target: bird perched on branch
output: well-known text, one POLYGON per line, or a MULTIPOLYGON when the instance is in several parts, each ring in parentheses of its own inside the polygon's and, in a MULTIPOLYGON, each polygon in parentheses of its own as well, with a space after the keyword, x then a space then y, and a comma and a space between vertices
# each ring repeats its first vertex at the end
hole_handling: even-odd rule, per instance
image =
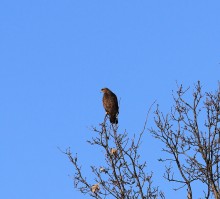
POLYGON ((118 116, 119 110, 117 96, 110 90, 108 88, 104 88, 100 90, 104 93, 103 98, 103 105, 107 115, 109 115, 110 119, 110 122, 116 124, 118 123, 117 114, 118 116))

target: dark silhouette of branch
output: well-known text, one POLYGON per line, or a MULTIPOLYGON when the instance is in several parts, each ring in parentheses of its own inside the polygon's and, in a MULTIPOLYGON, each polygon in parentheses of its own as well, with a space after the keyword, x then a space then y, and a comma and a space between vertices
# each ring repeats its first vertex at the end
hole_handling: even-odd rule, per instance
POLYGON ((187 97, 189 89, 184 90, 182 85, 178 86, 177 92, 173 94, 174 105, 173 106, 170 113, 165 115, 160 111, 158 105, 155 114, 155 123, 157 127, 156 129, 152 128, 150 130, 154 137, 162 141, 165 145, 163 151, 169 154, 171 158, 163 160, 161 158, 160 161, 169 161, 170 165, 166 167, 164 178, 170 181, 182 184, 180 188, 187 187, 187 198, 192 199, 193 195, 192 182, 197 181, 206 184, 207 190, 204 192, 205 198, 209 198, 213 195, 215 199, 220 199, 220 174, 219 170, 220 158, 220 89, 213 93, 211 92, 202 93, 202 89, 199 81, 195 86, 192 97, 193 97, 192 102, 188 102, 187 97), (174 175, 173 168, 174 164, 177 168, 180 174, 180 178, 176 175, 174 175))
POLYGON ((99 147, 101 151, 104 151, 104 157, 99 156, 105 160, 105 165, 91 166, 91 175, 93 175, 93 179, 91 183, 87 178, 83 176, 81 166, 79 166, 77 154, 74 157, 69 149, 64 152, 69 158, 75 170, 74 181, 75 188, 77 188, 81 193, 90 195, 90 196, 98 199, 111 197, 119 199, 155 199, 160 198, 165 199, 164 192, 159 191, 158 187, 154 187, 152 181, 153 173, 147 173, 146 170, 147 162, 140 162, 140 155, 138 151, 140 147, 143 134, 146 127, 148 117, 153 103, 147 113, 147 117, 144 126, 143 131, 138 135, 136 140, 135 135, 130 139, 126 131, 123 133, 119 133, 117 125, 108 123, 108 116, 106 115, 103 122, 97 128, 93 126, 92 131, 96 134, 88 143, 93 146, 99 147))

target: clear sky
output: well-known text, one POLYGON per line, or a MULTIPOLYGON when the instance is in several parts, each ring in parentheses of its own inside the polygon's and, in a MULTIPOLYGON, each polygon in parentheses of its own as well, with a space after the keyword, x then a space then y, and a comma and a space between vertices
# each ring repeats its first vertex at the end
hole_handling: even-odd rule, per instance
MULTIPOLYGON (((171 98, 171 91, 176 88, 176 81, 187 86, 192 86, 199 79, 206 90, 215 90, 219 79, 220 69, 220 1, 190 0, 142 0, 138 1, 124 0, 114 0, 108 1, 92 0, 0 0, 0 158, 0 199, 61 199, 86 198, 73 188, 72 176, 74 172, 69 161, 56 147, 64 149, 70 146, 73 153, 78 152, 79 160, 83 165, 83 169, 86 175, 90 176, 89 165, 98 165, 103 154, 86 143, 93 135, 89 128, 102 122, 105 113, 102 106, 100 88, 107 87, 114 91, 120 100, 119 126, 122 131, 127 130, 131 136, 139 132, 143 127, 148 108, 155 99, 165 111, 169 111, 172 103, 171 98)), ((186 198, 180 193, 186 193, 169 191, 173 186, 162 179, 163 166, 156 160, 162 156, 160 142, 154 139, 146 132, 142 147, 142 158, 148 161, 148 171, 153 170, 155 175, 154 183, 167 193, 168 198, 186 198)), ((149 121, 148 128, 154 124, 149 121)))

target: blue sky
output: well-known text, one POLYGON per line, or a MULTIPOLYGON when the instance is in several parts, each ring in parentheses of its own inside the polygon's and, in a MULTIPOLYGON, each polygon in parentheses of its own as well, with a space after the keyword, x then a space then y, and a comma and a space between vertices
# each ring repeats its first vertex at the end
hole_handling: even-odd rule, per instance
MULTIPOLYGON (((90 176, 88 165, 98 164, 97 159, 101 158, 103 154, 86 143, 93 135, 89 128, 98 125, 103 119, 105 113, 102 106, 100 88, 108 87, 115 92, 120 100, 120 110, 119 121, 120 129, 125 129, 132 135, 142 130, 148 108, 155 99, 164 111, 169 111, 172 103, 171 96, 172 90, 176 88, 176 81, 187 86, 192 86, 199 79, 206 90, 215 90, 219 79, 220 69, 220 2, 216 0, 212 1, 195 0, 173 1, 175 0, 137 1, 124 0, 118 1, 82 0, 78 1, 70 0, 40 0, 36 1, 24 0, 19 1, 11 0, 1 0, 0 5, 0 140, 0 185, 1 189, 0 198, 11 199, 86 198, 73 188, 72 176, 74 172, 71 165, 66 157, 60 153, 57 147, 64 149, 70 146, 73 152, 78 152, 85 174, 90 176)), ((143 143, 142 158, 147 160, 149 170, 153 170, 155 174, 154 183, 160 185, 167 195, 171 199, 174 193, 177 198, 185 198, 182 193, 169 191, 173 186, 162 180, 163 166, 156 160, 162 156, 160 143, 154 139, 146 132, 143 143)), ((148 122, 149 128, 154 123, 148 122)))

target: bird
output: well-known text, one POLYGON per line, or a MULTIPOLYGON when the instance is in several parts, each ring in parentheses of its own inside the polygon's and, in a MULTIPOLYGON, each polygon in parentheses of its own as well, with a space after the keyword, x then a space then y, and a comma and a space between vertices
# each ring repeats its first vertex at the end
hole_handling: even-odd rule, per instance
POLYGON ((110 122, 113 124, 117 124, 118 123, 118 119, 117 117, 119 113, 119 110, 117 97, 110 89, 106 88, 102 88, 101 91, 102 93, 103 91, 103 98, 102 100, 104 109, 105 109, 107 116, 108 114, 110 118, 110 122))

